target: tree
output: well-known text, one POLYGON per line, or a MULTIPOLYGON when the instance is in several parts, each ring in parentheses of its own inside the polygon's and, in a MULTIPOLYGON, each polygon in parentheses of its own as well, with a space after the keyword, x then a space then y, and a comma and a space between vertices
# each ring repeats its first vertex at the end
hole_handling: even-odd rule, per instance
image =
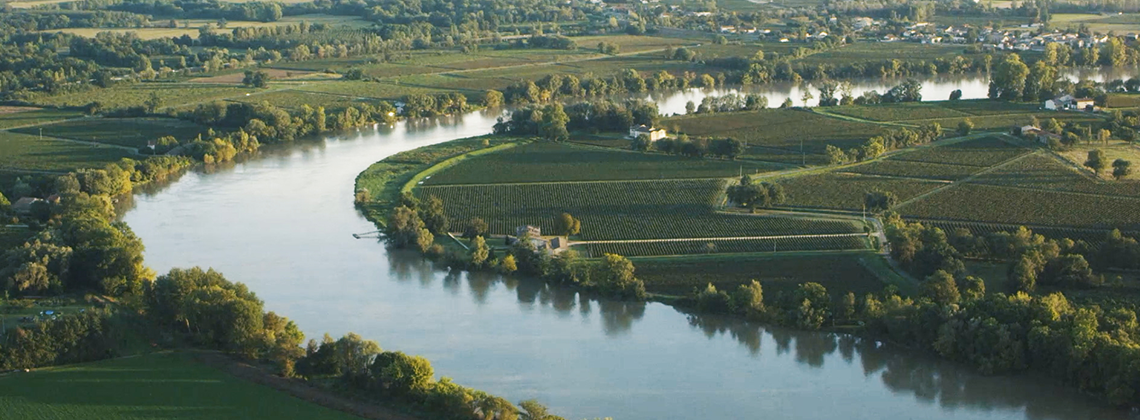
POLYGON ((965 136, 969 134, 975 126, 970 119, 966 118, 958 124, 957 129, 957 134, 960 136, 965 136))
POLYGON ((567 213, 562 213, 556 220, 556 232, 560 235, 568 236, 577 234, 580 232, 581 224, 580 220, 567 213))
POLYGON ((488 224, 482 218, 471 218, 465 226, 462 237, 469 239, 473 239, 478 236, 485 236, 489 230, 488 224))
POLYGON ((695 113, 696 109, 696 106, 694 102, 690 100, 689 102, 688 100, 685 106, 685 110, 686 114, 691 114, 695 113))
POLYGON ((566 420, 561 417, 549 413, 547 408, 533 399, 520 402, 518 405, 521 409, 520 420, 566 420))
POLYGON ((445 212, 444 205, 441 199, 434 195, 430 195, 425 201, 423 206, 421 206, 421 215, 425 228, 433 234, 443 235, 448 233, 449 224, 449 219, 445 212))
POLYGON ((930 298, 933 301, 941 305, 945 305, 957 303, 960 299, 960 294, 954 278, 951 274, 942 270, 938 270, 926 279, 923 285, 923 295, 930 298))
POLYGON ((597 279, 597 284, 602 291, 612 296, 642 300, 646 296, 643 282, 635 277, 635 269, 633 263, 623 256, 615 254, 605 253, 598 268, 597 279))
POLYGON ((960 100, 963 94, 961 90, 962 89, 956 89, 950 93, 949 100, 953 101, 960 100))
POLYGON ((782 101, 780 108, 782 109, 791 108, 795 105, 790 97, 787 97, 783 103, 782 101))
POLYGON ((484 106, 488 108, 496 108, 502 105, 504 97, 503 93, 496 90, 488 90, 484 93, 483 102, 484 106))
POLYGON ((865 208, 872 213, 881 213, 891 209, 896 205, 898 201, 897 197, 893 192, 878 190, 877 189, 870 192, 866 193, 864 203, 865 208))
POLYGON ((793 324, 800 328, 813 330, 819 329, 830 316, 830 297, 825 287, 818 283, 808 282, 798 286, 793 294, 791 315, 794 317, 793 324))
POLYGON ((514 256, 510 254, 506 254, 500 262, 500 269, 502 272, 507 274, 515 272, 518 269, 516 260, 514 256))
POLYGON ((740 285, 732 295, 732 300, 733 306, 736 310, 746 314, 753 313, 762 313, 764 309, 763 292, 761 284, 757 280, 753 280, 749 283, 740 285))
POLYGON ((649 136, 645 134, 641 134, 634 138, 631 142, 631 149, 637 151, 646 151, 651 147, 652 142, 649 136))
POLYGON ((417 212, 406 206, 402 205, 395 208, 389 216, 388 222, 385 226, 385 237, 387 242, 394 247, 401 248, 416 243, 416 239, 424 228, 425 225, 417 212))
POLYGON ((1025 88, 1026 80, 1029 74, 1029 69, 1027 65, 1021 61, 1020 57, 1016 54, 1008 54, 1002 62, 998 65, 993 74, 990 84, 990 90, 989 95, 991 99, 1014 100, 1019 100, 1023 95, 1025 88))
POLYGON ((1112 163, 1113 170, 1112 174, 1115 179, 1119 180, 1131 174, 1131 161, 1119 158, 1112 163))
POLYGON ((477 236, 471 240, 471 264, 475 267, 481 267, 488 259, 490 255, 490 249, 482 236, 477 236))
POLYGON ((258 69, 260 70, 246 70, 242 81, 243 85, 250 87, 261 88, 266 88, 271 77, 266 71, 258 69))
POLYGON ((1092 169, 1099 176, 1103 170, 1107 167, 1108 163, 1106 158, 1104 152, 1098 149, 1093 149, 1088 152, 1088 156, 1084 164, 1086 166, 1092 169))
POLYGON ((161 100, 158 95, 153 91, 143 105, 146 113, 151 114, 155 113, 161 104, 161 100))
POLYGON ((1031 293, 1035 290, 1039 269, 1036 262, 1028 256, 1022 255, 1010 268, 1007 273, 1009 286, 1012 292, 1022 292, 1031 293))
POLYGON ((376 355, 368 370, 372 377, 376 379, 380 388, 393 395, 423 395, 429 391, 434 375, 434 371, 429 361, 421 356, 410 356, 400 352, 384 352, 376 355))
POLYGON ((805 88, 801 96, 801 100, 803 101, 803 106, 807 107, 810 100, 814 98, 814 97, 810 90, 806 89, 805 88))
POLYGON ((547 106, 543 109, 541 123, 539 129, 541 135, 547 139, 556 141, 568 139, 569 135, 566 125, 570 120, 565 112, 561 103, 554 103, 547 106))
POLYGON ((834 165, 844 164, 849 162, 850 158, 841 148, 831 145, 827 145, 825 150, 828 157, 829 164, 834 165))
POLYGON ((962 297, 966 300, 977 300, 985 297, 986 290, 984 281, 981 279, 973 276, 969 276, 963 280, 962 297))

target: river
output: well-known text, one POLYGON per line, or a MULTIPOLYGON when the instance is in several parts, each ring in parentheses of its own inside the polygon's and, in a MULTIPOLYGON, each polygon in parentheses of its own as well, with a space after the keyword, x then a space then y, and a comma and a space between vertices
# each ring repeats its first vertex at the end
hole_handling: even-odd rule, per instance
MULTIPOLYGON (((787 330, 714 317, 692 317, 663 304, 589 300, 562 289, 494 275, 449 272, 432 266, 417 255, 388 250, 374 239, 354 239, 350 234, 375 230, 352 206, 353 178, 368 165, 394 153, 448 140, 489 133, 498 113, 478 112, 430 121, 405 122, 286 147, 266 148, 255 158, 224 168, 191 171, 165 186, 137 194, 123 218, 145 242, 147 263, 161 274, 172 267, 209 266, 250 287, 266 302, 266 308, 294 319, 312 339, 327 331, 335 337, 351 331, 379 342, 382 347, 427 356, 438 374, 515 401, 536 398, 569 419, 609 416, 622 420, 721 418, 846 419, 1125 419, 1127 414, 1036 377, 983 377, 962 366, 848 336, 787 330)), ((966 98, 985 96, 985 82, 969 78, 928 82, 924 94, 963 88, 966 98)), ((705 94, 725 93, 691 91, 660 98, 665 113, 705 94)), ((856 85, 885 91, 890 84, 867 82, 856 85)), ((769 96, 776 105, 779 90, 769 96)))

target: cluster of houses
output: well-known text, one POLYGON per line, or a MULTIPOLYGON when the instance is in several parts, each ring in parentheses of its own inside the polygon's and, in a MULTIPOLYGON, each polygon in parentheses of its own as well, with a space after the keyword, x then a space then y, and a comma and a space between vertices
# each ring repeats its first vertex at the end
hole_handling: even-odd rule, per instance
MULTIPOLYGON (((1059 97, 1044 101, 1043 109, 1058 111, 1081 111, 1090 112, 1096 110, 1095 101, 1090 98, 1076 98, 1070 95, 1064 95, 1059 97)), ((1062 135, 1048 131, 1033 125, 1026 125, 1024 126, 1016 127, 1014 133, 1023 137, 1036 140, 1044 144, 1048 144, 1050 140, 1060 140, 1062 135)))
POLYGON ((569 242, 567 237, 563 236, 543 237, 541 233, 541 228, 531 225, 516 226, 516 232, 515 236, 507 236, 506 241, 508 245, 512 245, 522 239, 528 240, 535 251, 551 254, 556 254, 569 249, 569 242))
MULTIPOLYGON (((1022 51, 1044 51, 1047 44, 1056 43, 1064 44, 1074 48, 1083 48, 1098 45, 1108 41, 1109 37, 1105 35, 1068 33, 1059 31, 1037 35, 1027 32, 1014 33, 1010 31, 996 31, 988 30, 979 39, 985 46, 999 50, 1022 51)), ((1128 34, 1132 41, 1136 39, 1136 34, 1128 34)))

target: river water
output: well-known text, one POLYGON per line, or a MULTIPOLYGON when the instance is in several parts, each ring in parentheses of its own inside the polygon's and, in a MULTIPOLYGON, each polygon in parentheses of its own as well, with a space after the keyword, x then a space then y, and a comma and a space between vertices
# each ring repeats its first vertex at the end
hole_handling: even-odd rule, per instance
MULTIPOLYGON (((351 331, 379 342, 381 347, 427 356, 439 374, 516 402, 534 397, 569 419, 609 416, 622 420, 764 418, 807 419, 1125 419, 1126 414, 1034 376, 982 377, 961 366, 847 336, 787 330, 716 317, 693 317, 659 303, 628 303, 585 299, 569 291, 529 281, 438 269, 414 254, 388 250, 374 239, 354 239, 351 234, 375 230, 352 206, 353 178, 368 165, 394 153, 444 141, 489 133, 498 112, 478 112, 430 121, 405 122, 281 148, 266 148, 255 158, 229 167, 193 171, 161 188, 138 193, 123 218, 145 242, 147 263, 161 274, 172 267, 211 266, 232 280, 244 282, 266 302, 266 308, 294 319, 311 338, 327 332, 336 337, 351 331)), ((928 81, 923 90, 927 99, 940 99, 960 87, 967 98, 985 97, 985 81, 966 78, 928 81)), ((724 92, 691 91, 658 97, 663 113, 682 112, 686 101, 724 92)), ((773 105, 799 93, 796 87, 774 87, 765 92, 773 105)), ((856 83, 859 89, 887 90, 894 82, 856 83)))

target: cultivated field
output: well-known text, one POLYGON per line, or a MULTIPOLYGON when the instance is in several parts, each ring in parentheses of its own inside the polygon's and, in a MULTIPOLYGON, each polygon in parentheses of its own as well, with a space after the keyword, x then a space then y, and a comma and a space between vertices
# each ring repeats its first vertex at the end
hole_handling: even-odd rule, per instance
POLYGON ((875 262, 869 260, 881 258, 869 253, 856 255, 758 256, 743 257, 711 256, 704 258, 693 257, 680 259, 648 258, 634 259, 637 277, 645 282, 647 292, 678 295, 689 293, 711 282, 720 290, 730 291, 755 279, 762 283, 766 300, 781 293, 790 293, 799 284, 810 281, 823 284, 834 297, 838 297, 840 291, 852 291, 859 295, 881 291, 885 283, 867 266, 875 262))
POLYGON ((965 178, 984 169, 972 166, 955 165, 927 162, 915 162, 888 158, 848 168, 842 171, 867 175, 885 176, 942 180, 957 180, 965 178))
POLYGON ((1133 181, 1098 181, 1091 178, 1091 171, 1088 176, 1082 174, 1076 166, 1045 153, 1038 153, 1016 161, 978 177, 973 182, 985 184, 1057 191, 1113 196, 1140 197, 1140 183, 1133 181))
POLYGON ((827 117, 809 111, 795 110, 763 110, 705 115, 684 116, 665 119, 661 125, 667 127, 678 127, 681 132, 694 136, 732 137, 745 142, 749 145, 780 149, 799 154, 802 141, 803 149, 808 155, 808 163, 821 163, 824 159, 822 154, 828 144, 847 149, 860 145, 869 138, 881 132, 884 128, 876 124, 856 122, 827 117))
POLYGON ((1129 198, 1004 187, 967 183, 957 185, 903 206, 897 209, 903 216, 927 219, 945 219, 1001 223, 1107 229, 1140 230, 1140 198, 1129 198))
POLYGON ((912 179, 905 179, 834 173, 825 173, 777 180, 784 188, 789 200, 785 205, 800 207, 829 209, 862 210, 866 193, 874 190, 889 191, 897 195, 901 202, 946 185, 942 182, 912 179))
POLYGON ((229 99, 230 101, 257 104, 267 102, 275 106, 299 111, 304 105, 308 105, 314 109, 318 107, 325 107, 327 111, 339 110, 351 106, 357 106, 365 101, 375 106, 376 100, 342 95, 287 89, 246 96, 241 96, 229 99))
POLYGON ((900 103, 898 104, 887 104, 863 106, 858 105, 828 108, 827 111, 832 113, 870 120, 887 122, 928 119, 960 117, 968 117, 972 114, 942 106, 938 103, 900 103))
POLYGON ((851 221, 819 220, 789 217, 764 217, 713 213, 713 207, 719 202, 725 183, 719 180, 673 180, 666 181, 583 182, 544 184, 521 184, 462 186, 426 186, 416 189, 420 198, 435 195, 444 202, 447 214, 459 223, 478 216, 488 222, 492 233, 501 234, 513 233, 516 226, 527 224, 539 226, 553 234, 555 217, 567 211, 582 221, 580 240, 660 239, 841 233, 861 232, 861 228, 851 221))
POLYGON ((207 132, 207 128, 187 121, 170 118, 87 118, 54 124, 18 129, 13 131, 36 136, 42 131, 44 136, 94 142, 138 148, 145 147, 149 142, 164 136, 172 136, 181 141, 194 139, 207 132))
POLYGON ((81 168, 101 167, 108 163, 116 162, 122 158, 131 156, 130 152, 119 148, 104 146, 96 146, 46 137, 42 140, 37 136, 0 131, 0 170, 9 169, 48 171, 68 171, 81 168))
POLYGON ((349 420, 355 417, 303 401, 272 389, 230 376, 222 372, 191 360, 187 355, 161 353, 132 357, 0 376, 0 411, 5 418, 35 420, 107 419, 116 420, 169 418, 190 419, 272 419, 292 418, 349 420))
POLYGON ((94 102, 99 102, 106 109, 141 106, 154 94, 159 97, 160 108, 186 106, 196 103, 240 96, 257 90, 233 86, 214 86, 191 83, 147 83, 122 84, 105 89, 94 89, 51 96, 42 96, 33 98, 29 101, 43 106, 68 107, 81 107, 94 102))
POLYGON ((0 106, 0 129, 7 129, 41 124, 54 121, 58 121, 81 116, 79 112, 74 111, 50 109, 42 109, 31 107, 18 107, 0 106))
POLYGON ((978 167, 990 167, 1014 158, 1028 152, 1023 148, 1001 140, 998 136, 993 136, 933 147, 927 147, 910 150, 894 155, 891 159, 901 161, 951 165, 958 165, 978 167))
POLYGON ((837 236, 831 237, 770 238, 762 239, 673 241, 665 242, 635 242, 586 244, 582 246, 585 250, 585 255, 598 258, 608 253, 626 256, 660 256, 693 254, 746 253, 791 251, 828 251, 865 249, 869 247, 868 239, 864 236, 837 236))
POLYGON ((442 172, 425 181, 425 185, 514 183, 533 182, 658 179, 701 178, 716 178, 735 177, 741 170, 745 173, 765 172, 774 169, 769 165, 753 162, 700 159, 608 149, 562 143, 537 142, 473 158, 463 164, 442 172))

